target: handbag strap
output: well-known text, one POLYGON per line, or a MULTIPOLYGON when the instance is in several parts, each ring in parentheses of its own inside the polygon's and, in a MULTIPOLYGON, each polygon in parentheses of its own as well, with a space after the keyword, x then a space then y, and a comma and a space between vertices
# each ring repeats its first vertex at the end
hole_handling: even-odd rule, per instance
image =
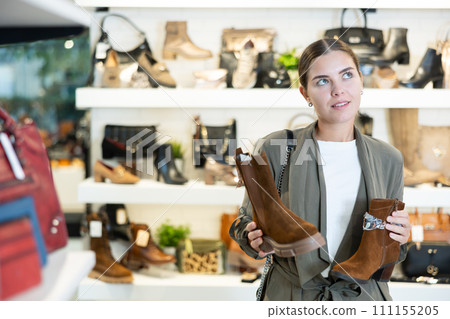
MULTIPOLYGON (((290 155, 295 146, 295 142, 293 138, 293 132, 287 128, 286 132, 287 136, 287 143, 285 156, 284 161, 281 166, 281 169, 277 184, 277 191, 281 198, 281 193, 283 182, 283 176, 288 173, 289 167, 289 161, 290 155)), ((257 290, 257 301, 261 301, 261 298, 263 294, 263 290, 265 282, 266 277, 272 264, 273 264, 273 260, 272 255, 267 255, 266 260, 263 271, 261 277, 260 284, 257 290)))
MULTIPOLYGON (((341 28, 345 28, 344 25, 344 15, 348 8, 344 8, 342 11, 341 16, 341 28)), ((365 9, 359 9, 362 11, 364 19, 364 29, 367 29, 367 22, 366 11, 363 10, 365 9)))
POLYGON ((17 124, 16 123, 12 117, 0 106, 0 119, 3 120, 3 123, 0 122, 0 131, 6 131, 10 133, 13 133, 17 124))
POLYGON ((100 22, 101 34, 99 41, 106 42, 108 38, 107 32, 105 30, 104 25, 106 20, 110 17, 116 17, 121 19, 125 21, 134 28, 137 33, 144 38, 145 38, 145 32, 138 28, 131 20, 124 16, 116 13, 112 13, 104 16, 100 22))

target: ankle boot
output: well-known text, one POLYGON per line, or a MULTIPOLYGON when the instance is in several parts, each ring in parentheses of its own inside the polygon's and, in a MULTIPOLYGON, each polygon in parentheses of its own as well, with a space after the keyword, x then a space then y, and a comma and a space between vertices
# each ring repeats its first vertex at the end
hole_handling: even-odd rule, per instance
POLYGON ((176 259, 174 256, 166 254, 154 243, 148 226, 144 224, 137 224, 131 223, 131 228, 133 245, 127 252, 122 261, 122 263, 131 269, 136 270, 149 267, 149 265, 159 265, 171 263, 175 263, 176 259))
POLYGON ((296 215, 285 206, 278 194, 272 174, 265 153, 259 155, 264 162, 261 166, 252 156, 250 161, 249 158, 250 154, 242 152, 241 148, 236 149, 236 164, 241 177, 244 182, 247 192, 253 208, 253 221, 257 223, 257 228, 262 230, 263 234, 263 244, 259 247, 264 251, 269 251, 274 250, 275 254, 281 257, 291 257, 306 253, 325 245, 325 240, 314 225, 302 219, 296 215))
POLYGON ((170 21, 166 23, 166 36, 163 49, 163 59, 174 59, 178 54, 188 59, 206 59, 212 57, 211 51, 204 49, 199 48, 194 44, 192 42, 187 34, 187 26, 186 21, 170 21))
POLYGON ((106 214, 98 213, 91 213, 86 216, 90 237, 90 249, 94 251, 96 256, 96 264, 95 266, 88 276, 91 278, 98 279, 105 282, 112 283, 130 283, 134 280, 131 271, 116 261, 112 255, 106 228, 108 221, 106 214), (99 236, 94 238, 91 222, 96 222, 101 223, 101 234, 94 234, 99 236))
POLYGON ((234 88, 245 89, 253 88, 255 86, 257 79, 257 75, 256 71, 258 58, 258 52, 251 40, 248 40, 244 47, 240 51, 238 57, 238 61, 236 70, 232 73, 232 85, 234 88))
POLYGON ((391 215, 393 211, 404 209, 404 203, 396 199, 373 199, 370 204, 369 211, 364 217, 363 229, 364 229, 359 248, 353 256, 347 260, 339 264, 333 266, 331 273, 337 277, 349 281, 355 281, 359 283, 365 283, 371 278, 381 281, 388 281, 392 273, 394 266, 398 259, 400 254, 400 243, 390 238, 389 231, 385 229, 386 222, 386 218, 391 215))
POLYGON ((374 64, 380 65, 384 65, 393 63, 396 61, 400 64, 409 64, 409 60, 410 56, 409 50, 407 42, 407 28, 390 28, 389 30, 387 43, 381 54, 382 55, 369 57, 369 61, 374 64))
POLYGON ((125 205, 121 204, 107 204, 103 205, 99 208, 99 212, 104 212, 108 217, 109 224, 107 228, 108 234, 109 239, 114 240, 118 238, 128 241, 132 239, 130 224, 128 216, 125 205))
POLYGON ((236 186, 238 181, 239 181, 238 177, 233 174, 233 167, 227 164, 221 163, 217 161, 210 157, 208 157, 205 164, 205 184, 210 185, 214 184, 216 180, 220 180, 224 181, 226 185, 232 186, 236 186))
POLYGON ((157 169, 157 179, 159 182, 161 176, 166 184, 174 184, 178 185, 185 184, 187 180, 178 170, 175 165, 173 153, 171 144, 163 144, 157 148, 155 157, 154 164, 157 169))
POLYGON ((419 146, 419 134, 418 109, 407 109, 389 108, 389 120, 392 139, 392 143, 402 154, 404 158, 404 166, 406 169, 404 172, 404 186, 411 186, 422 183, 434 182, 436 180, 442 175, 440 172, 427 169, 420 158, 418 146, 419 146))
POLYGON ((418 67, 413 76, 409 80, 405 81, 400 81, 400 85, 410 88, 424 88, 431 80, 433 83, 433 88, 443 88, 443 79, 444 75, 441 62, 442 54, 437 54, 436 49, 428 48, 418 67))

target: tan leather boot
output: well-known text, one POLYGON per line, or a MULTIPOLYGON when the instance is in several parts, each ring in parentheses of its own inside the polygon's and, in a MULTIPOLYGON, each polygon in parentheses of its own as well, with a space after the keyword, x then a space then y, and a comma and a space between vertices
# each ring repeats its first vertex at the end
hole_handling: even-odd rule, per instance
POLYGON ((131 223, 132 236, 133 244, 121 262, 131 269, 136 270, 144 268, 148 268, 149 265, 159 265, 171 263, 175 263, 176 259, 174 256, 166 254, 155 244, 152 238, 151 233, 147 225, 131 223))
POLYGON ((273 249, 276 255, 283 257, 291 257, 306 253, 325 245, 325 240, 314 225, 304 220, 296 215, 285 206, 279 197, 265 152, 260 155, 266 165, 259 164, 252 156, 250 160, 244 159, 245 156, 251 156, 247 153, 243 153, 241 148, 236 149, 236 164, 241 177, 244 182, 247 192, 253 208, 253 221, 257 223, 257 228, 262 230, 263 234, 263 244, 260 246, 262 250, 267 252, 273 249))
POLYGON ((91 213, 87 215, 86 220, 87 218, 88 227, 90 235, 90 249, 94 251, 96 256, 96 264, 88 276, 91 278, 98 279, 105 282, 112 283, 130 283, 134 280, 131 271, 116 261, 112 255, 106 228, 108 222, 106 214, 91 213), (99 233, 99 237, 93 237, 93 232, 90 227, 95 227, 90 222, 97 222, 101 223, 101 234, 99 233))
POLYGON ((194 44, 192 42, 187 34, 187 28, 186 21, 170 21, 166 23, 166 36, 163 49, 163 59, 174 59, 178 54, 188 59, 206 59, 212 57, 211 51, 204 49, 199 48, 194 44))
POLYGON ((370 204, 369 211, 365 216, 363 226, 364 230, 358 250, 351 258, 339 264, 333 266, 331 273, 337 277, 350 281, 355 281, 359 283, 365 283, 371 278, 381 281, 388 281, 391 276, 394 266, 398 259, 400 254, 400 243, 390 238, 389 231, 385 229, 386 222, 387 217, 391 215, 393 211, 404 209, 404 203, 396 199, 373 199, 370 204))

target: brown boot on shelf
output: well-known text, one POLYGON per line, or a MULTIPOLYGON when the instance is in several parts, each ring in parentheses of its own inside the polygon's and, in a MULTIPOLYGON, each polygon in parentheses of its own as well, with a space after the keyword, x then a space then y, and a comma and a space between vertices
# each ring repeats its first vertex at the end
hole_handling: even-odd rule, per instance
POLYGON ((123 184, 134 184, 138 182, 139 178, 131 173, 127 172, 123 166, 119 165, 114 168, 103 162, 99 160, 97 160, 94 166, 94 182, 103 182, 108 178, 112 183, 123 184))
POLYGON ((116 261, 112 255, 106 228, 108 221, 106 214, 91 213, 86 216, 90 238, 90 249, 94 251, 96 256, 96 264, 95 266, 88 276, 91 278, 98 279, 105 282, 112 283, 129 283, 133 282, 133 277, 131 271, 116 261))
POLYGON ((239 180, 237 176, 233 174, 233 167, 229 165, 217 162, 217 161, 210 157, 208 157, 205 164, 205 184, 210 185, 214 184, 216 180, 220 180, 224 181, 226 185, 232 186, 236 186, 239 180))
POLYGON ((390 127, 393 145, 403 154, 405 170, 404 179, 404 186, 411 186, 422 183, 434 182, 442 176, 441 172, 429 170, 424 164, 420 158, 418 149, 419 145, 419 135, 418 112, 417 108, 410 109, 390 108, 389 111, 389 115, 390 127))
POLYGON ((256 160, 247 153, 243 153, 241 148, 236 149, 236 164, 241 177, 244 182, 247 192, 253 208, 253 220, 257 223, 257 228, 262 230, 263 234, 263 243, 260 247, 263 251, 268 252, 274 250, 275 254, 281 257, 291 257, 306 253, 325 245, 325 240, 314 225, 304 220, 296 215, 285 206, 279 197, 271 171, 265 153, 263 153, 259 156, 265 161, 264 165, 259 164, 256 160))
POLYGON ((170 21, 166 23, 166 36, 163 49, 163 59, 175 59, 178 54, 188 59, 206 59, 212 57, 212 53, 208 50, 199 48, 194 44, 192 42, 187 34, 187 25, 186 21, 170 21))
POLYGON ((132 270, 138 270, 143 268, 147 268, 151 265, 162 265, 176 262, 176 258, 174 256, 166 254, 155 244, 152 238, 151 233, 147 225, 143 224, 137 224, 131 223, 132 236, 133 244, 124 257, 122 263, 132 270))
POLYGON ((386 222, 387 217, 391 215, 393 211, 404 209, 404 203, 396 199, 373 199, 370 204, 369 213, 365 213, 363 227, 364 230, 358 250, 351 258, 339 264, 333 266, 331 273, 340 278, 349 281, 355 281, 359 283, 365 283, 371 278, 381 281, 389 281, 396 262, 400 254, 400 243, 390 238, 389 231, 385 229, 386 222))

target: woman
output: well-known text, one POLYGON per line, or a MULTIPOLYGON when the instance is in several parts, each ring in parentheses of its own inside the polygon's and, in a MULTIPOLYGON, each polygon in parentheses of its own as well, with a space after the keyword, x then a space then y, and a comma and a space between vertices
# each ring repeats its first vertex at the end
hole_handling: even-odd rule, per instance
MULTIPOLYGON (((310 107, 314 107, 319 121, 294 132, 295 148, 290 157, 288 174, 282 178, 288 187, 281 197, 284 203, 298 216, 315 225, 328 242, 325 247, 291 258, 283 258, 273 255, 273 264, 266 277, 264 300, 391 300, 387 283, 370 279, 367 283, 361 284, 336 278, 329 272, 332 266, 351 257, 358 249, 363 231, 361 226, 364 212, 368 211, 371 198, 397 198, 402 201, 403 191, 403 160, 400 152, 389 144, 361 134, 353 124, 359 109, 363 86, 362 75, 359 70, 358 61, 350 47, 343 42, 330 39, 323 39, 313 43, 306 48, 299 61, 300 91, 310 107), (302 147, 309 145, 318 148, 322 160, 311 159, 302 147)), ((262 232, 252 220, 252 206, 246 195, 237 220, 229 232, 235 234, 235 239, 246 253, 255 258, 262 258, 273 252, 263 252, 260 248, 263 241, 262 232)), ((399 261, 404 259, 406 252, 405 244, 410 234, 409 214, 404 210, 398 210, 388 217, 386 228, 390 232, 389 236, 402 245, 399 261)), ((280 148, 278 143, 270 143, 275 139, 286 139, 286 131, 279 131, 268 135, 259 151, 265 152, 276 181, 280 173, 284 149, 280 148)))

